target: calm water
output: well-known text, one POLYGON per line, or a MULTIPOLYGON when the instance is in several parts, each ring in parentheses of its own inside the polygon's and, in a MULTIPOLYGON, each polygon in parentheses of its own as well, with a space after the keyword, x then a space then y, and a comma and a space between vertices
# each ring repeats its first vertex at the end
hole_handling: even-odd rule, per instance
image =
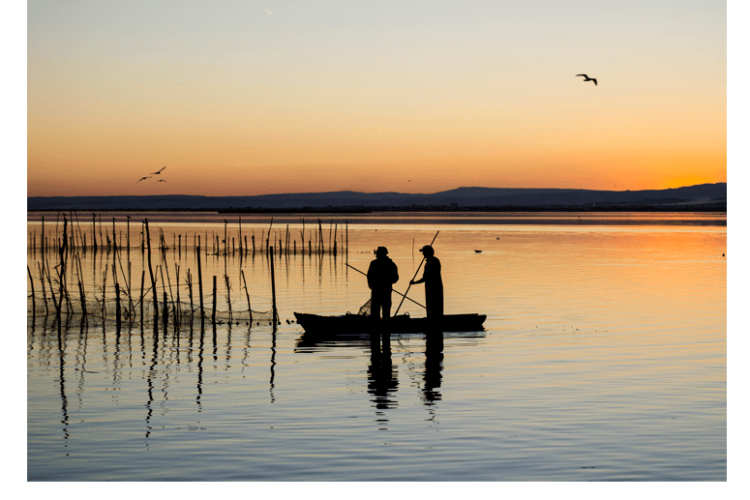
MULTIPOLYGON (((426 340, 423 335, 393 335, 388 350, 364 337, 311 341, 292 320, 294 311, 334 314, 357 311, 370 295, 364 277, 345 266, 347 258, 286 256, 276 261, 276 292, 282 325, 274 332, 269 325, 221 325, 215 330, 154 331, 147 325, 117 332, 111 327, 70 328, 61 335, 38 318, 27 330, 27 478, 33 481, 147 480, 262 481, 485 481, 726 480, 727 461, 726 334, 726 217, 695 213, 681 218, 639 215, 641 222, 576 224, 577 214, 564 223, 530 219, 519 225, 485 218, 448 225, 434 219, 349 219, 349 265, 366 271, 375 246, 387 246, 402 275, 396 289, 403 292, 422 260, 418 249, 440 231, 434 247, 443 267, 446 313, 486 313, 485 330, 426 340)), ((227 274, 232 281, 233 304, 240 304, 239 269, 245 270, 254 310, 271 309, 268 259, 202 256, 204 280, 227 274)), ((162 229, 169 244, 173 233, 224 234, 223 216, 163 215, 151 227, 162 229)), ((110 256, 99 254, 95 262, 90 253, 82 259, 83 273, 94 289, 110 256)), ((169 252, 169 265, 196 270, 193 252, 169 252)), ((259 235, 268 228, 268 218, 243 218, 243 233, 259 235)), ((131 250, 133 283, 139 283, 143 260, 140 251, 131 250)), ((139 216, 131 213, 131 245, 138 246, 139 216)), ((420 307, 406 301, 401 309, 421 317, 420 307)), ((408 295, 421 303, 423 288, 414 285, 408 295)), ((300 226, 290 219, 290 229, 298 239, 300 226)), ((36 259, 30 254, 27 260, 35 277, 36 259)), ((37 221, 29 221, 29 230, 40 229, 37 221)))

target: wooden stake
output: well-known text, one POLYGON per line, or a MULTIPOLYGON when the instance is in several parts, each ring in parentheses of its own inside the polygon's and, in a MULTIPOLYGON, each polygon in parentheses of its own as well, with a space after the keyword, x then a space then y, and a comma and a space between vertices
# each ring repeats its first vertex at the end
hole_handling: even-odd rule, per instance
POLYGON ((121 318, 120 295, 120 289, 119 284, 115 283, 116 305, 116 328, 118 333, 121 328, 121 318))
POLYGON ((175 324, 179 326, 181 319, 181 314, 179 284, 179 275, 180 271, 179 266, 175 263, 176 271, 176 298, 175 307, 176 305, 175 312, 175 324))
POLYGON ((158 302, 155 278, 153 272, 151 261, 151 253, 150 234, 147 217, 144 221, 146 232, 147 254, 147 259, 152 289, 153 297, 154 310, 155 318, 159 317, 158 316, 158 302))
POLYGON ((216 308, 216 297, 217 283, 217 279, 215 275, 213 277, 213 295, 212 316, 212 324, 215 324, 216 308))
POLYGON ((163 325, 165 332, 166 333, 168 325, 168 316, 169 312, 168 305, 168 298, 167 293, 165 290, 163 293, 163 302, 162 311, 163 325))
POLYGON ((271 246, 270 253, 270 268, 271 272, 272 294, 272 310, 274 328, 277 323, 278 319, 276 300, 275 281, 274 266, 273 253, 273 249, 271 246))
POLYGON ((48 303, 47 304, 46 293, 46 288, 45 284, 44 275, 41 264, 38 261, 37 264, 39 272, 41 284, 42 284, 43 298, 45 306, 45 317, 49 314, 48 303))
POLYGON ((82 323, 84 322, 88 324, 87 316, 87 312, 84 288, 83 287, 83 283, 81 278, 80 261, 79 262, 79 274, 78 283, 79 291, 81 299, 82 319, 82 323))
POLYGON ((106 287, 108 264, 105 264, 105 269, 103 274, 102 297, 102 322, 106 317, 106 287))
POLYGON ((141 284, 140 293, 140 322, 141 328, 143 327, 144 317, 144 294, 145 274, 145 270, 142 270, 141 284))
POLYGON ((319 219, 318 218, 319 231, 318 236, 319 236, 318 240, 318 244, 319 248, 318 249, 320 254, 322 255, 324 251, 323 239, 322 224, 321 220, 319 219))
POLYGON ((192 286, 192 274, 188 268, 186 278, 188 285, 188 289, 190 304, 191 316, 190 320, 192 324, 194 313, 193 289, 192 286))
POLYGON ((229 315, 229 321, 231 324, 232 318, 232 311, 231 304, 230 291, 230 287, 228 275, 225 274, 225 279, 227 294, 227 300, 229 315))
POLYGON ((27 264, 27 270, 31 285, 32 305, 32 321, 35 321, 35 313, 36 309, 35 304, 35 296, 34 283, 30 270, 29 266, 27 264))
POLYGON ((204 321, 204 305, 203 296, 202 277, 201 266, 200 243, 200 238, 198 235, 198 241, 197 252, 198 256, 197 260, 198 270, 199 298, 200 310, 201 326, 203 329, 204 321))
POLYGON ((246 293, 246 297, 248 306, 249 321, 251 325, 252 324, 253 318, 250 300, 249 293, 245 277, 244 272, 243 270, 240 270, 243 281, 246 293))

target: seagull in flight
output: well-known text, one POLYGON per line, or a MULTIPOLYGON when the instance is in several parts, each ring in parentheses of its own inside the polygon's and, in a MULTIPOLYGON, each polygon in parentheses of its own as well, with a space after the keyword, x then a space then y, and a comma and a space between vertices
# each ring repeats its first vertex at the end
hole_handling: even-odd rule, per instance
POLYGON ((164 182, 166 183, 168 181, 161 179, 159 180, 155 183, 164 182))
POLYGON ((150 174, 155 175, 159 175, 163 170, 167 168, 165 165, 164 167, 163 167, 157 171, 150 174))
POLYGON ((595 78, 591 78, 589 77, 585 74, 579 74, 575 76, 580 76, 584 77, 584 82, 589 81, 593 81, 595 85, 599 85, 597 84, 597 80, 595 78))
POLYGON ((137 183, 141 182, 141 181, 146 179, 151 178, 151 176, 147 176, 142 178, 135 183, 137 183))

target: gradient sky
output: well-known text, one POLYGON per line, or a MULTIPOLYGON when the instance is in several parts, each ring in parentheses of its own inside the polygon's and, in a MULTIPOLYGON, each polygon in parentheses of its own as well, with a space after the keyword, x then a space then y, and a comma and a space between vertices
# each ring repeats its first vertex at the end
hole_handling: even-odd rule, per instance
POLYGON ((27 135, 27 196, 145 194, 245 195, 342 190, 429 193, 465 186, 612 189, 656 189, 727 181, 727 2, 703 0, 561 1, 276 1, 34 1, 28 2, 27 135), (138 179, 166 165, 162 175, 136 184, 138 179), (598 87, 574 76, 580 72, 598 78, 598 87))

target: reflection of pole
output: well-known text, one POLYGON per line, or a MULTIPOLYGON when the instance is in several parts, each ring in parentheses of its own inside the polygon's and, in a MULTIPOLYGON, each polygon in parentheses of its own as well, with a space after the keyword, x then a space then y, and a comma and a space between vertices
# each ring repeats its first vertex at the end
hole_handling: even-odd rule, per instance
POLYGON ((276 300, 275 281, 274 266, 273 251, 273 247, 270 247, 270 254, 269 252, 270 260, 271 281, 272 287, 272 310, 274 330, 275 330, 278 319, 277 307, 276 300))

